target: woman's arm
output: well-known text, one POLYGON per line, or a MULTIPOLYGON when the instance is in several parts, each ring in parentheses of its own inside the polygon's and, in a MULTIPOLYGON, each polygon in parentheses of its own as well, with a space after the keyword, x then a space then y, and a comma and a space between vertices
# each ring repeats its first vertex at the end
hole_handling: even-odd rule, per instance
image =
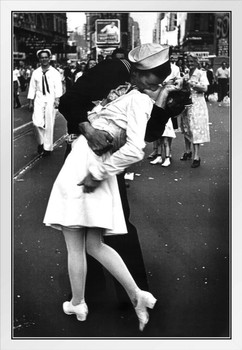
POLYGON ((136 94, 130 96, 125 108, 127 115, 126 144, 119 149, 111 155, 103 162, 99 162, 98 164, 90 165, 89 170, 90 172, 96 180, 102 180, 106 178, 120 173, 132 164, 133 164, 143 159, 144 153, 145 143, 144 139, 147 122, 149 118, 151 112, 152 106, 152 102, 150 98, 144 94, 136 94))

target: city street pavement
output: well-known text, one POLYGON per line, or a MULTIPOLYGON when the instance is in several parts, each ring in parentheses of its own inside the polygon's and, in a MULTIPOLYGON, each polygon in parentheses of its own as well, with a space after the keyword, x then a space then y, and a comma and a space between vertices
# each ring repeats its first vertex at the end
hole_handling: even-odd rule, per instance
MULTIPOLYGON (((14 163, 13 172, 15 176, 17 174, 27 167, 25 165, 30 165, 40 157, 38 157, 37 146, 32 121, 32 114, 28 108, 27 91, 23 91, 25 92, 20 92, 20 96, 21 108, 17 109, 14 109, 13 128, 14 126, 14 146, 13 151, 14 163)), ((57 111, 56 118, 54 133, 54 148, 61 142, 63 142, 63 138, 66 134, 66 122, 62 115, 57 111)))
MULTIPOLYGON (((206 338, 229 337, 230 333, 229 312, 230 308, 230 273, 229 174, 229 106, 218 107, 217 103, 209 104, 211 142, 201 146, 201 167, 194 169, 190 167, 191 161, 179 161, 184 149, 183 135, 179 131, 172 145, 172 165, 167 168, 150 164, 146 157, 151 152, 152 144, 147 145, 146 156, 143 161, 127 170, 134 173, 134 180, 129 182, 128 195, 131 208, 131 221, 137 228, 146 268, 150 290, 158 300, 156 307, 150 313, 150 321, 143 333, 138 331, 138 322, 132 309, 122 309, 118 302, 112 280, 106 273, 107 289, 101 292, 98 284, 87 302, 89 306, 89 315, 86 322, 78 322, 75 317, 65 315, 62 310, 62 303, 70 297, 70 289, 66 265, 66 254, 65 245, 61 233, 53 229, 45 227, 42 222, 51 188, 63 162, 65 147, 64 143, 58 144, 50 157, 40 158, 14 179, 14 196, 13 201, 14 219, 13 236, 14 240, 13 301, 13 337, 18 338, 127 338, 131 337, 164 338, 206 338)), ((62 120, 57 128, 61 134, 62 120)), ((15 157, 18 153, 16 148, 15 157)))

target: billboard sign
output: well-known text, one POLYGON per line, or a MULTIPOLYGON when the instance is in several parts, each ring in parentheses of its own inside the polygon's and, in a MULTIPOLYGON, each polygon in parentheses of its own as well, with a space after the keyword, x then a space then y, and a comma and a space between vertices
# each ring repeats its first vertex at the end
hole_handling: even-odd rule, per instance
POLYGON ((96 44, 99 45, 113 45, 120 44, 120 20, 116 19, 97 19, 95 23, 96 35, 96 44))
POLYGON ((197 56, 198 58, 198 59, 202 60, 203 59, 207 59, 209 55, 209 52, 205 51, 207 52, 203 51, 205 52, 201 51, 195 51, 191 52, 185 52, 188 54, 192 53, 193 54, 197 56))

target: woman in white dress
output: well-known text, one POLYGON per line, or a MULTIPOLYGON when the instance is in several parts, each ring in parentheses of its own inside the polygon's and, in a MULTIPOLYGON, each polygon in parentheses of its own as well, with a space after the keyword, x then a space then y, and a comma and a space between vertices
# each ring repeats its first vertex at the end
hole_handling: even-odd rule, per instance
POLYGON ((208 110, 204 94, 207 90, 209 83, 207 78, 206 71, 197 68, 198 66, 198 60, 196 56, 190 53, 187 58, 187 62, 189 70, 189 73, 184 76, 183 78, 185 82, 189 87, 191 92, 192 101, 192 105, 188 107, 184 111, 181 116, 181 129, 185 139, 185 152, 179 160, 186 160, 192 158, 192 154, 191 145, 193 144, 194 155, 193 156, 193 162, 191 166, 193 168, 200 167, 200 144, 210 141, 209 126, 209 119, 208 110))
POLYGON ((96 259, 121 283, 129 296, 139 320, 139 330, 143 330, 149 319, 147 308, 153 308, 157 301, 151 293, 140 290, 131 275, 122 259, 117 252, 103 242, 103 235, 112 234, 126 234, 127 232, 117 183, 116 175, 132 164, 139 161, 143 158, 145 144, 144 139, 146 127, 154 102, 148 95, 151 90, 153 99, 155 90, 158 103, 161 108, 165 104, 168 94, 167 89, 159 86, 170 72, 169 63, 168 48, 157 44, 145 44, 132 50, 129 55, 130 60, 134 62, 135 67, 130 82, 137 87, 130 90, 130 84, 122 86, 109 94, 108 98, 102 101, 89 113, 89 120, 93 127, 105 130, 110 133, 114 140, 112 151, 98 157, 90 148, 84 136, 79 136, 73 143, 73 147, 64 164, 53 186, 45 216, 44 223, 62 231, 66 242, 68 257, 68 269, 72 293, 72 300, 64 302, 63 309, 66 314, 75 314, 79 321, 84 321, 88 313, 88 308, 85 302, 85 286, 87 269, 86 258, 86 252, 96 259), (112 100, 115 94, 117 99, 112 100))
POLYGON ((170 118, 167 123, 165 127, 165 129, 160 139, 156 141, 153 143, 153 147, 155 146, 157 151, 157 155, 155 159, 151 161, 150 160, 150 164, 160 164, 164 167, 168 167, 171 163, 170 158, 171 160, 171 147, 172 139, 176 137, 171 118, 170 118), (163 162, 162 154, 162 151, 164 147, 165 158, 163 162))

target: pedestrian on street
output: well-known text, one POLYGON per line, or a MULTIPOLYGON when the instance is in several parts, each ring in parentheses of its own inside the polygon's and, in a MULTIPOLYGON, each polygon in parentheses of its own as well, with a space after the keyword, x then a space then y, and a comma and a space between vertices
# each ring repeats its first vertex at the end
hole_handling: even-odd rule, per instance
POLYGON ((197 68, 198 66, 198 58, 193 54, 189 54, 187 58, 187 62, 189 70, 189 73, 183 77, 185 85, 189 87, 191 93, 192 101, 192 105, 191 105, 185 109, 181 116, 181 130, 184 135, 185 145, 185 153, 181 156, 180 160, 185 161, 192 158, 192 154, 191 145, 193 145, 194 154, 193 157, 193 161, 191 167, 196 168, 200 166, 200 144, 210 141, 209 124, 209 118, 207 105, 205 99, 204 94, 207 90, 209 83, 207 78, 206 71, 197 68))
POLYGON ((85 69, 85 72, 92 68, 96 66, 97 64, 96 60, 92 58, 90 58, 87 62, 85 69))
POLYGON ((14 108, 20 108, 21 106, 21 104, 19 98, 19 91, 20 85, 19 76, 20 78, 19 70, 16 66, 15 69, 13 71, 13 83, 14 99, 14 108))
MULTIPOLYGON (((68 256, 68 268, 72 292, 72 299, 63 304, 63 309, 66 314, 75 314, 80 321, 84 321, 89 313, 85 300, 86 262, 86 252, 99 261, 123 286, 130 298, 139 320, 139 330, 143 330, 149 319, 147 308, 153 308, 156 300, 151 293, 141 290, 137 285, 119 254, 103 242, 103 236, 109 234, 114 235, 127 233, 127 229, 119 192, 115 175, 122 172, 128 166, 142 159, 144 155, 143 149, 145 145, 144 139, 146 131, 146 126, 152 110, 153 104, 152 100, 148 97, 150 90, 157 92, 156 99, 157 108, 164 109, 169 92, 168 89, 159 86, 170 72, 168 48, 155 44, 146 44, 131 51, 128 58, 135 64, 131 76, 131 83, 133 88, 128 84, 110 92, 107 98, 100 102, 89 115, 89 121, 95 129, 107 130, 111 137, 113 147, 107 152, 101 156, 94 153, 86 138, 82 135, 75 140, 72 150, 68 156, 56 180, 52 190, 44 219, 44 223, 62 231, 66 241, 68 256)), ((110 145, 110 141, 105 143, 110 145)))
MULTIPOLYGON (((172 119, 170 118, 166 124, 165 129, 163 133, 159 139, 153 142, 153 151, 148 157, 148 159, 153 159, 149 162, 152 164, 162 164, 163 167, 168 167, 171 163, 171 149, 172 139, 176 137, 174 130, 178 128, 177 119, 172 119), (162 151, 163 147, 165 154, 165 160, 163 161, 162 155, 162 151)), ((181 77, 179 67, 176 65, 174 56, 170 55, 171 74, 164 80, 163 85, 176 85, 178 80, 179 82, 181 77)), ((179 85, 176 86, 179 88, 179 85)))
POLYGON ((230 74, 228 68, 226 67, 226 63, 224 60, 221 65, 222 66, 218 68, 215 74, 217 85, 218 83, 218 102, 220 107, 221 105, 220 101, 221 103, 226 95, 227 97, 228 91, 228 86, 229 76, 230 74))
POLYGON ((176 136, 172 123, 172 119, 170 118, 166 124, 165 129, 160 139, 154 142, 153 144, 153 148, 156 147, 157 152, 157 156, 154 160, 150 161, 150 164, 161 164, 161 166, 166 167, 170 166, 171 164, 171 149, 172 139, 177 137, 176 136), (164 148, 164 154, 165 158, 163 162, 162 152, 163 153, 164 148))
POLYGON ((120 48, 116 48, 112 53, 111 57, 114 58, 123 59, 127 59, 127 54, 126 50, 122 49, 124 48, 118 47, 120 48))
POLYGON ((26 87, 29 87, 30 80, 33 72, 34 70, 32 66, 30 64, 28 67, 27 65, 26 72, 26 87))
POLYGON ((72 87, 73 83, 73 74, 71 68, 71 61, 69 60, 68 59, 67 64, 64 68, 65 87, 66 92, 67 91, 72 87))
POLYGON ((205 100, 207 101, 209 100, 209 96, 213 94, 214 92, 214 80, 215 82, 213 70, 210 63, 206 63, 205 67, 208 81, 209 81, 209 84, 207 90, 204 95, 205 96, 205 100))
POLYGON ((57 69, 53 68, 50 64, 51 56, 51 51, 48 49, 43 49, 36 52, 40 62, 40 66, 32 74, 28 90, 29 108, 34 111, 32 116, 33 124, 35 128, 38 145, 38 153, 45 156, 50 155, 53 150, 53 139, 55 119, 56 114, 59 103, 59 99, 63 92, 62 87, 61 76, 57 69))
POLYGON ((23 66, 21 66, 19 70, 20 77, 19 75, 20 86, 21 92, 27 91, 26 90, 27 83, 26 74, 26 68, 23 66))
POLYGON ((86 62, 82 61, 83 62, 78 63, 77 67, 74 73, 74 82, 76 82, 76 80, 84 74, 86 67, 86 62))

